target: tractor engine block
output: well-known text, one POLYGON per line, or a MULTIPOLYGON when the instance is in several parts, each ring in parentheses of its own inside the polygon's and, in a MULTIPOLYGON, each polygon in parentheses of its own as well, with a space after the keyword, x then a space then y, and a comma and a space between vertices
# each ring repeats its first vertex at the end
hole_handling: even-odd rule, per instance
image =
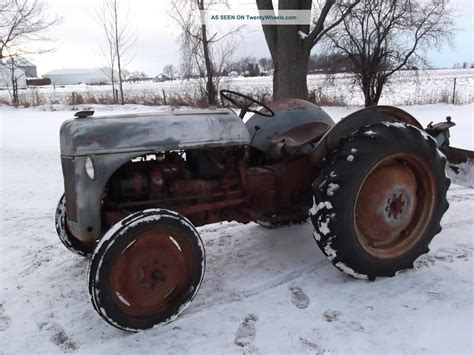
POLYGON ((310 164, 308 157, 293 158, 269 166, 251 167, 235 162, 242 159, 241 151, 194 150, 182 153, 174 152, 163 153, 150 160, 143 157, 130 162, 119 169, 110 180, 103 199, 106 224, 111 225, 128 213, 149 208, 166 208, 186 215, 196 226, 225 220, 236 220, 242 222, 257 221, 284 221, 300 215, 311 206, 310 187, 318 170, 308 171, 310 164))
POLYGON ((142 161, 136 161, 123 166, 111 179, 109 186, 110 198, 115 201, 130 201, 153 200, 159 200, 163 198, 170 189, 171 182, 184 177, 186 161, 177 153, 169 153, 164 156, 158 156, 156 160, 142 161))

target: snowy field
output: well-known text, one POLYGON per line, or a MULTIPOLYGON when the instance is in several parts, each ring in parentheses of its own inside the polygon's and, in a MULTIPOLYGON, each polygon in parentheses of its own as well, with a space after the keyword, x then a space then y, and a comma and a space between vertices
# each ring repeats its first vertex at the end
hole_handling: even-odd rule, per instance
MULTIPOLYGON (((441 102, 452 102, 454 79, 456 79, 456 89, 455 102, 459 104, 465 104, 474 102, 474 69, 443 69, 445 70, 403 71, 395 74, 390 83, 385 86, 381 99, 380 104, 398 105, 431 104, 441 102)), ((26 102, 31 105, 42 104, 68 104, 79 99, 89 103, 108 103, 111 99, 111 87, 107 85, 98 86, 85 85, 51 86, 37 88, 33 87, 20 90, 20 102, 26 102)), ((156 83, 152 82, 138 83, 125 83, 124 94, 126 102, 133 103, 143 103, 151 105, 162 104, 164 92, 168 99, 174 97, 180 97, 186 101, 198 98, 198 86, 196 80, 175 80, 170 82, 156 83)), ((330 81, 325 74, 308 75, 308 89, 318 102, 327 102, 339 105, 362 105, 364 101, 361 91, 354 83, 352 78, 345 74, 337 74, 330 81)), ((271 97, 272 77, 252 77, 224 78, 221 87, 238 91, 267 98, 271 97)), ((9 94, 7 90, 0 90, 0 102, 9 102, 9 94)))
MULTIPOLYGON (((380 278, 373 282, 352 279, 339 272, 327 261, 313 240, 311 223, 269 231, 255 224, 221 223, 199 228, 207 252, 207 269, 201 289, 191 306, 174 322, 160 328, 136 334, 124 333, 107 325, 92 309, 86 287, 86 260, 67 251, 57 239, 54 224, 54 210, 63 189, 59 155, 58 129, 63 121, 72 117, 73 111, 49 111, 49 107, 17 109, 0 105, 0 354, 37 353, 153 353, 166 354, 189 353, 212 354, 243 353, 250 354, 415 353, 472 354, 474 350, 474 256, 474 189, 452 183, 448 195, 450 207, 442 221, 443 231, 433 240, 430 253, 421 257, 415 264, 415 268, 392 278, 380 278)), ((449 114, 458 125, 452 129, 451 145, 474 150, 474 104, 457 106, 439 104, 403 107, 426 125, 430 121, 441 121, 449 114)), ((100 113, 109 110, 133 112, 164 109, 135 106, 116 107, 93 107, 100 113)), ((328 108, 327 112, 337 120, 358 108, 328 108)), ((474 175, 463 180, 472 183, 474 175)))

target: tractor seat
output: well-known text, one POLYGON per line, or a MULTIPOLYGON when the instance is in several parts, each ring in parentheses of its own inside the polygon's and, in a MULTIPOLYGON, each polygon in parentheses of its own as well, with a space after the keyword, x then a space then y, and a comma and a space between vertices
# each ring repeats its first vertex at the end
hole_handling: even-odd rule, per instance
POLYGON ((273 144, 277 144, 281 142, 284 142, 286 146, 293 148, 298 148, 318 140, 329 130, 330 126, 328 123, 322 122, 312 122, 295 127, 280 134, 274 136, 269 140, 273 144))

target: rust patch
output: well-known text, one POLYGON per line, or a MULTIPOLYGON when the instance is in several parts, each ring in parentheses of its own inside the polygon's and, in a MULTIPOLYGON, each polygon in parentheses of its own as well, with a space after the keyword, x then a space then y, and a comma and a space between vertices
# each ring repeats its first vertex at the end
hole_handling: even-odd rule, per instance
POLYGON ((383 258, 393 258, 408 252, 423 234, 433 212, 435 198, 434 193, 434 180, 429 166, 414 154, 406 153, 397 153, 381 160, 368 174, 359 191, 354 211, 355 227, 357 237, 362 247, 371 255, 383 258))

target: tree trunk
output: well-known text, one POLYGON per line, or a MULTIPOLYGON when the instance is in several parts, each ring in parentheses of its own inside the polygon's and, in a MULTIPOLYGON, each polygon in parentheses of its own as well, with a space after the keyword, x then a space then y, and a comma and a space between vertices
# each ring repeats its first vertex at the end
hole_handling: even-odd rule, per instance
MULTIPOLYGON (((273 78, 273 99, 278 100, 294 98, 304 99, 308 99, 307 76, 308 65, 311 48, 314 45, 307 35, 306 40, 301 37, 301 33, 308 35, 310 29, 309 25, 262 25, 263 30, 267 44, 271 54, 274 69, 273 78)), ((278 3, 279 9, 284 10, 290 9, 311 10, 312 0, 280 0, 278 3)), ((273 5, 271 0, 257 0, 257 5, 260 10, 273 10, 273 5)))
POLYGON ((113 103, 116 104, 117 102, 116 103, 115 86, 114 70, 114 66, 112 64, 111 73, 111 79, 112 93, 113 103))
POLYGON ((308 65, 310 53, 310 49, 297 43, 300 38, 291 40, 292 41, 283 39, 279 42, 274 61, 273 86, 273 100, 279 100, 293 98, 308 99, 307 75, 308 65))
POLYGON ((367 107, 374 106, 378 104, 374 102, 371 93, 371 89, 370 85, 362 84, 362 89, 364 96, 364 106, 367 107))
POLYGON ((367 107, 374 106, 378 105, 382 92, 384 81, 379 81, 382 79, 376 79, 372 80, 370 79, 366 79, 361 81, 360 85, 362 89, 364 96, 364 106, 367 107))
POLYGON ((116 104, 117 102, 115 92, 115 78, 114 74, 115 64, 115 59, 114 54, 113 45, 110 41, 109 43, 109 49, 110 61, 111 71, 110 76, 112 88, 112 93, 113 103, 116 104))
POLYGON ((209 46, 209 42, 207 38, 207 32, 206 25, 202 25, 202 41, 204 58, 206 70, 206 88, 208 103, 210 105, 217 105, 217 94, 213 79, 213 74, 214 76, 212 62, 210 56, 209 46))
POLYGON ((382 88, 376 88, 372 99, 373 105, 378 105, 381 96, 382 90, 381 92, 382 88))
POLYGON ((118 5, 116 1, 115 1, 113 6, 114 6, 114 16, 115 38, 115 48, 117 60, 118 76, 118 82, 120 94, 120 102, 122 105, 124 104, 123 87, 122 69, 121 64, 121 53, 122 47, 121 49, 122 43, 121 44, 120 41, 118 25, 118 5))
POLYGON ((15 63, 13 57, 11 57, 11 73, 12 93, 12 102, 15 107, 17 107, 19 103, 18 90, 18 82, 15 74, 15 63))

